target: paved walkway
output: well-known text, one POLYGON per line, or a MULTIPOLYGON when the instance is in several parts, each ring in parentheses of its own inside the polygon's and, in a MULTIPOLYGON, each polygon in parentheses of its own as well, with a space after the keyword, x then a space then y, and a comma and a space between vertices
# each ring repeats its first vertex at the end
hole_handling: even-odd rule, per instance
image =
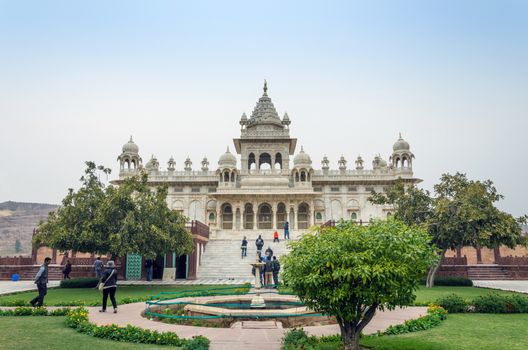
POLYGON ((528 280, 499 280, 495 281, 481 280, 474 280, 473 282, 474 286, 479 287, 498 289, 519 292, 524 293, 528 293, 528 280))
MULTIPOLYGON (((120 326, 133 325, 143 328, 161 331, 169 331, 177 333, 181 338, 190 338, 197 335, 202 335, 211 340, 211 350, 229 350, 233 349, 256 350, 280 350, 281 341, 287 329, 255 329, 198 327, 169 324, 156 321, 151 321, 140 315, 145 309, 145 303, 135 303, 119 306, 117 315, 111 312, 103 313, 98 312, 98 308, 89 308, 89 318, 91 322, 100 325, 106 325, 115 324, 120 326)), ((410 307, 392 311, 378 312, 370 323, 365 329, 365 334, 371 334, 385 329, 390 325, 403 323, 407 319, 415 319, 426 313, 427 307, 410 307)), ((336 325, 324 326, 303 327, 310 334, 316 336, 338 334, 340 328, 336 325)))
MULTIPOLYGON (((15 282, 11 281, 0 281, 0 295, 5 294, 9 294, 17 292, 36 290, 37 288, 33 281, 19 281, 15 282)), ((54 287, 58 287, 61 281, 49 281, 48 288, 54 287)))

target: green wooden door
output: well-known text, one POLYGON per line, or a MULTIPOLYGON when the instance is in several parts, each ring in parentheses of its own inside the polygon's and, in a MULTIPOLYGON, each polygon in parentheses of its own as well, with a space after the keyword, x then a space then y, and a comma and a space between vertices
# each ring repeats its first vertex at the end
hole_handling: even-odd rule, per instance
POLYGON ((139 280, 141 279, 142 267, 142 256, 138 254, 127 254, 126 267, 126 279, 129 280, 139 280))

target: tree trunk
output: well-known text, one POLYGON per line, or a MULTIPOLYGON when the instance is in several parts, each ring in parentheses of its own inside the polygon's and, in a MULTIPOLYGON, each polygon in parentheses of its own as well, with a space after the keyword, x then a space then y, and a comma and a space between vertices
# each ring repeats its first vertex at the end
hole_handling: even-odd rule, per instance
POLYGON ((429 269, 429 270, 426 283, 426 288, 430 288, 434 287, 434 279, 437 271, 441 265, 443 261, 447 249, 443 249, 440 255, 440 258, 437 264, 429 269))
POLYGON ((339 323, 341 332, 341 336, 343 341, 344 346, 344 350, 360 350, 359 343, 359 333, 361 332, 356 332, 356 328, 354 324, 349 322, 343 321, 339 323))

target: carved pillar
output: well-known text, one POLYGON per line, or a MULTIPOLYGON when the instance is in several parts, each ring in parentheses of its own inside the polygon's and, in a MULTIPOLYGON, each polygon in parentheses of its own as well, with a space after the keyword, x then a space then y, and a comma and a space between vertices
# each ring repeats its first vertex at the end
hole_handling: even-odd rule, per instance
POLYGON ((293 212, 294 217, 293 219, 294 225, 290 225, 295 227, 292 227, 292 229, 297 229, 298 225, 298 217, 297 213, 298 207, 298 203, 296 203, 295 205, 294 203, 293 212))
POLYGON ((216 212, 216 228, 217 230, 221 229, 221 213, 220 209, 217 209, 216 212))
POLYGON ((258 205, 255 201, 253 204, 253 230, 257 230, 258 226, 257 218, 258 206, 258 205))
POLYGON ((277 202, 272 202, 272 229, 275 230, 277 229, 277 206, 278 206, 277 202))
POLYGON ((310 203, 310 210, 308 211, 310 216, 309 220, 310 224, 310 226, 314 226, 315 222, 315 212, 314 203, 313 199, 310 203))

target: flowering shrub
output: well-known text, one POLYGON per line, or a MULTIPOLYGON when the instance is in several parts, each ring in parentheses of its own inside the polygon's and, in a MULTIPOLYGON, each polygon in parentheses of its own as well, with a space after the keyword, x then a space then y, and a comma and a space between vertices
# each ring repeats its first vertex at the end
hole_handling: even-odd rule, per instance
POLYGON ((209 340, 202 336, 197 336, 190 339, 182 339, 172 332, 159 332, 128 325, 123 327, 113 324, 100 326, 92 324, 88 322, 88 312, 85 308, 81 307, 76 309, 70 310, 67 315, 66 320, 66 324, 70 327, 89 335, 100 338, 118 341, 150 344, 178 346, 185 350, 205 350, 209 348, 209 340))
POLYGON ((429 329, 441 323, 441 321, 445 320, 448 312, 440 306, 430 305, 428 309, 428 314, 427 315, 414 320, 409 320, 402 324, 391 326, 383 333, 380 335, 393 335, 406 333, 424 330, 429 329))

